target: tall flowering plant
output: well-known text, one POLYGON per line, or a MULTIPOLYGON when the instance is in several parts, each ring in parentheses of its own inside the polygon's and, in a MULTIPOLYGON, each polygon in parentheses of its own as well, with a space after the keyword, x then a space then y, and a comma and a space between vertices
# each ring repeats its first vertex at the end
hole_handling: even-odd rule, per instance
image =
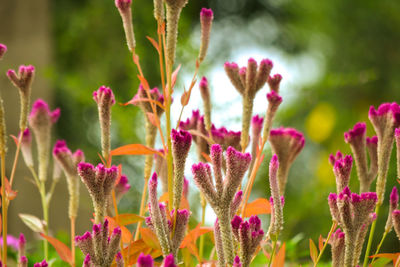
MULTIPOLYGON (((283 266, 285 247, 281 234, 285 230, 284 223, 285 189, 290 183, 290 168, 306 144, 304 135, 296 129, 288 127, 273 128, 275 117, 283 100, 279 92, 282 79, 281 74, 272 74, 273 62, 267 58, 258 62, 252 58, 248 59, 247 65, 239 67, 235 62, 226 62, 223 67, 233 87, 242 97, 241 131, 232 131, 223 126, 218 127, 212 122, 213 86, 205 76, 196 84, 202 63, 206 60, 214 15, 213 10, 204 8, 200 12, 201 40, 192 81, 175 105, 181 105, 179 120, 173 121, 171 117, 171 106, 177 94, 174 90, 179 70, 176 53, 180 15, 188 0, 154 0, 154 14, 157 24, 157 40, 149 38, 159 55, 160 83, 152 88, 141 68, 132 20, 132 0, 115 0, 115 6, 121 17, 127 45, 139 74, 138 78, 141 84, 131 100, 126 103, 137 105, 143 112, 145 119, 145 144, 129 144, 114 149, 111 141, 112 111, 118 97, 109 87, 103 86, 93 92, 93 98, 97 106, 101 137, 99 161, 90 163, 85 161, 84 153, 78 149, 73 153, 64 140, 56 140, 51 154, 51 129, 60 117, 60 109, 51 110, 44 100, 36 100, 30 109, 31 93, 35 70, 33 66, 21 66, 18 71, 8 70, 7 76, 20 93, 20 133, 15 139, 17 146, 13 165, 9 177, 6 173, 5 160, 8 148, 5 124, 5 112, 0 97, 0 135, 2 222, 3 245, 0 266, 10 265, 7 256, 7 217, 9 204, 18 194, 12 187, 20 151, 41 197, 43 212, 43 220, 27 214, 21 214, 21 219, 44 239, 43 261, 33 264, 39 267, 49 266, 48 242, 54 247, 62 260, 73 266, 81 265, 86 267, 133 266, 145 267, 158 266, 220 266, 251 266, 255 257, 263 252, 266 266, 283 266), (68 216, 71 224, 71 249, 50 235, 49 207, 55 187, 63 173, 66 178, 69 196, 68 216), (145 155, 142 193, 140 210, 121 215, 118 210, 118 203, 131 187, 130 182, 138 183, 124 175, 115 157, 122 155, 145 155), (81 182, 85 186, 93 204, 94 216, 92 229, 78 236, 75 232, 75 225, 78 215, 81 182), (271 196, 249 202, 252 188, 262 163, 269 161, 268 177, 259 177, 268 181, 271 196), (201 219, 195 228, 188 198, 188 184, 191 179, 200 192, 201 219), (191 98, 191 94, 198 86, 203 104, 202 109, 193 111, 190 118, 182 120, 182 115, 191 98), (267 85, 265 115, 253 114, 253 103, 267 85), (215 247, 208 256, 204 251, 204 235, 212 231, 215 247), (195 145, 199 162, 189 166, 192 173, 186 173, 188 155, 195 145), (217 217, 212 226, 206 226, 206 205, 211 207, 217 217), (270 214, 269 227, 265 228, 259 214, 270 214), (274 155, 267 160, 263 152, 268 142, 274 155), (37 146, 37 161, 32 152, 32 132, 37 146), (77 262, 76 247, 84 254, 84 262, 77 262), (53 159, 51 186, 48 186, 50 159, 53 159), (159 198, 158 185, 161 180, 164 195, 159 198), (155 149, 157 137, 162 145, 161 149, 155 149)), ((369 230, 369 236, 365 253, 364 266, 368 265, 372 241, 381 206, 384 201, 387 176, 392 147, 396 141, 398 170, 400 176, 400 108, 397 103, 384 103, 377 109, 371 107, 369 117, 377 136, 366 137, 366 123, 358 123, 344 135, 353 155, 343 155, 340 151, 329 157, 336 180, 336 192, 329 195, 328 204, 332 217, 332 227, 325 241, 321 240, 320 253, 310 239, 312 262, 317 265, 327 245, 331 245, 333 266, 358 266, 369 230), (349 184, 353 163, 360 183, 359 194, 351 192, 349 184), (376 192, 370 191, 376 178, 376 192)), ((390 195, 390 207, 383 235, 375 256, 388 233, 394 229, 400 240, 400 217, 398 192, 395 186, 390 195)), ((17 266, 28 266, 25 237, 21 235, 16 246, 18 251, 17 266)), ((7 52, 7 46, 0 44, 0 59, 7 52)))

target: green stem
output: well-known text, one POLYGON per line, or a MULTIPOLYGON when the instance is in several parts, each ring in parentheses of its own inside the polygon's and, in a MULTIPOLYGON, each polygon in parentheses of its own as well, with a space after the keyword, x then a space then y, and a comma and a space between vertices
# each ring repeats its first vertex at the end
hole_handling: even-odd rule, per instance
POLYGON ((316 267, 323 254, 325 249, 326 249, 328 243, 333 233, 336 228, 337 224, 337 222, 335 222, 333 223, 327 238, 323 246, 323 247, 320 252, 315 263, 314 262, 314 267, 316 267))
MULTIPOLYGON (((200 236, 199 251, 199 257, 202 262, 203 257, 204 245, 204 235, 202 235, 200 236)), ((202 215, 201 226, 204 226, 205 220, 205 215, 206 205, 202 205, 202 215)))
MULTIPOLYGON (((166 126, 167 142, 168 152, 167 157, 168 179, 168 183, 169 209, 172 210, 173 200, 173 168, 172 147, 171 138, 170 134, 171 130, 170 111, 171 99, 172 84, 171 86, 172 78, 172 64, 168 64, 167 73, 167 79, 168 87, 166 101, 166 106, 165 110, 166 116, 166 126)), ((175 225, 175 221, 174 224, 172 225, 175 225)))
POLYGON ((2 262, 4 266, 7 266, 7 205, 6 201, 5 180, 5 152, 1 152, 1 179, 2 209, 2 223, 3 243, 2 258, 2 262))
MULTIPOLYGON (((48 228, 49 223, 48 210, 48 204, 46 198, 45 184, 44 181, 42 181, 40 187, 40 192, 42 205, 43 213, 43 218, 45 222, 44 231, 45 229, 45 235, 49 236, 48 235, 48 228)), ((46 239, 43 240, 44 244, 44 257, 47 262, 48 259, 48 243, 46 239)))
MULTIPOLYGON (((275 252, 278 238, 276 238, 273 242, 273 247, 270 258, 268 263, 268 267, 270 267, 272 263, 274 255, 275 255, 275 252)), ((278 234, 277 237, 279 234, 278 232, 278 234)))
MULTIPOLYGON (((378 254, 383 243, 388 233, 388 231, 385 231, 378 246, 374 255, 378 254)), ((373 264, 376 259, 376 258, 375 256, 372 260, 371 265, 373 264)))
MULTIPOLYGON (((365 254, 364 260, 363 267, 367 267, 368 265, 369 258, 369 254, 371 249, 373 238, 374 233, 375 231, 377 219, 372 223, 369 235, 368 242, 365 254)), ((377 217, 378 219, 378 216, 380 205, 377 205, 375 211, 377 217)))

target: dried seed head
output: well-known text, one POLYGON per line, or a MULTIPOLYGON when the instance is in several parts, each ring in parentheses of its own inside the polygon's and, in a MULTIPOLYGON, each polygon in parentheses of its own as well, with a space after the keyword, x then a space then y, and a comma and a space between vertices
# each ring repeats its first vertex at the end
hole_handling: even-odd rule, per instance
POLYGON ((210 36, 212 23, 213 19, 213 11, 210 9, 202 8, 201 12, 200 13, 201 33, 201 43, 198 60, 199 60, 200 64, 204 59, 206 55, 209 43, 210 36))

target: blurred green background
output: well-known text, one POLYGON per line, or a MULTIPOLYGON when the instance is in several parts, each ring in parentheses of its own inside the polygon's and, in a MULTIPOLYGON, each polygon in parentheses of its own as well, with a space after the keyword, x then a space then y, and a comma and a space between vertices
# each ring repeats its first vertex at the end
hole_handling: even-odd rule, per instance
MULTIPOLYGON (((281 240, 292 240, 289 244, 294 244, 287 253, 288 261, 309 262, 308 237, 317 241, 319 234, 326 235, 332 225, 326 196, 335 190, 334 178, 328 159, 329 154, 340 150, 346 154, 350 154, 350 148, 344 143, 343 134, 358 121, 367 121, 368 136, 375 134, 367 116, 370 104, 376 106, 383 102, 399 101, 400 67, 400 2, 389 0, 346 1, 256 0, 228 0, 199 1, 191 0, 183 11, 180 26, 177 60, 182 66, 175 94, 175 109, 179 110, 181 93, 184 86, 188 88, 199 46, 199 12, 202 7, 212 8, 215 16, 209 53, 199 73, 211 78, 212 90, 223 90, 236 101, 240 99, 228 81, 219 79, 225 61, 237 61, 242 65, 251 55, 257 59, 272 58, 275 64, 274 73, 279 72, 283 74, 282 93, 284 101, 278 112, 275 126, 288 126, 297 128, 305 134, 306 146, 292 167, 286 192, 285 215, 285 230, 281 240)), ((82 148, 89 162, 99 162, 98 155, 100 140, 97 119, 97 109, 91 95, 101 84, 113 88, 118 103, 125 103, 133 97, 138 87, 137 72, 127 48, 120 17, 112 0, 68 0, 42 1, 46 7, 45 11, 49 19, 47 28, 51 58, 42 71, 42 78, 48 81, 54 97, 54 106, 62 108, 62 115, 56 130, 57 138, 65 139, 71 149, 82 148)), ((145 75, 152 87, 160 85, 157 54, 145 36, 156 37, 156 24, 152 14, 152 1, 135 0, 133 4, 133 18, 137 44, 137 49, 145 75)), ((143 115, 137 107, 117 105, 113 108, 112 147, 144 141, 143 115)), ((143 187, 142 170, 143 158, 131 156, 115 158, 115 163, 122 163, 132 185, 131 191, 121 202, 121 211, 137 212, 143 187)), ((235 128, 240 124, 240 112, 226 117, 224 100, 217 97, 213 99, 217 124, 235 128)), ((264 161, 251 197, 269 197, 267 179, 267 161, 264 161)), ((381 249, 385 252, 394 252, 399 246, 395 234, 391 231, 381 249)), ((255 112, 263 115, 266 107, 265 88, 257 96, 255 112)), ((396 183, 394 152, 387 184, 387 194, 396 183)), ((386 220, 387 204, 379 218, 375 243, 379 240, 386 220)), ((358 182, 353 169, 351 185, 352 191, 358 191, 358 182)), ((194 207, 198 197, 197 188, 191 189, 191 203, 194 207)), ((90 213, 91 204, 87 201, 82 201, 82 208, 90 213)), ((23 42, 23 36, 14 36, 15 43, 23 42)), ((89 223, 87 219, 82 219, 82 228, 88 227, 89 223)), ((188 107, 182 118, 188 117, 191 111, 188 107)), ((325 254, 324 260, 329 260, 329 253, 325 254)), ((268 149, 266 159, 271 158, 268 149)))

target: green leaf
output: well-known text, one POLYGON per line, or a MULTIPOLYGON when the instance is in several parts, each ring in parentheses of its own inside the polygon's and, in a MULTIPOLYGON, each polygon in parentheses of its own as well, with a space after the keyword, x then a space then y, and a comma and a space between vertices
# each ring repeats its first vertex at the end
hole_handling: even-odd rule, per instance
POLYGON ((27 226, 33 231, 37 233, 44 233, 44 231, 46 223, 35 216, 27 214, 19 214, 19 216, 21 219, 25 224, 27 226))

